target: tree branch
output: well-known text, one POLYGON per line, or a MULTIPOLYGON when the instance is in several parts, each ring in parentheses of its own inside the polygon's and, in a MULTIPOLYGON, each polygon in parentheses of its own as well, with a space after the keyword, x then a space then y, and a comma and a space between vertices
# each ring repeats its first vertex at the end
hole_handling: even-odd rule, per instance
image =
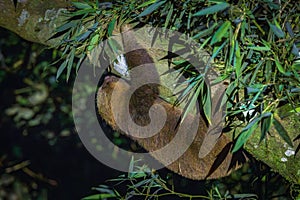
POLYGON ((43 44, 49 46, 55 44, 55 42, 59 40, 59 38, 50 40, 48 41, 56 27, 57 27, 62 23, 65 18, 62 14, 65 9, 70 6, 70 2, 67 0, 53 0, 49 1, 29 0, 19 0, 15 9, 13 0, 0 0, 0 6, 1 10, 0 15, 0 26, 18 34, 21 37, 29 41, 43 44))

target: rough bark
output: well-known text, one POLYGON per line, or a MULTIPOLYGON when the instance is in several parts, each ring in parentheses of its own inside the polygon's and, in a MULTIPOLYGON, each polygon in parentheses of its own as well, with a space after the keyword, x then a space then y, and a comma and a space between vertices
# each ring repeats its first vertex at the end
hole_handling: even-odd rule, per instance
POLYGON ((1 10, 0 15, 0 26, 18 34, 18 35, 27 40, 30 41, 43 44, 48 46, 54 44, 56 40, 48 40, 53 34, 56 27, 58 27, 65 18, 62 14, 66 7, 70 5, 70 1, 66 0, 53 0, 49 1, 31 0, 18 0, 16 9, 12 0, 0 0, 0 6, 1 10))

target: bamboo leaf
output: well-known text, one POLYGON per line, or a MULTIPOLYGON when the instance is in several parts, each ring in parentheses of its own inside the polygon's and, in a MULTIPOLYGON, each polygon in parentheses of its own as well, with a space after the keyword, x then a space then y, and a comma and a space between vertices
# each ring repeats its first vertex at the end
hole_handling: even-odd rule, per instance
POLYGON ((247 129, 243 129, 242 131, 238 137, 237 141, 236 142, 232 151, 232 153, 233 153, 239 150, 246 142, 252 134, 255 129, 256 129, 258 125, 257 121, 251 128, 247 129))
POLYGON ((75 12, 73 12, 69 15, 74 16, 82 15, 94 12, 95 10, 91 8, 92 9, 87 9, 79 10, 75 12))
POLYGON ((261 123, 261 135, 259 143, 264 139, 271 126, 271 125, 273 122, 273 114, 270 114, 272 115, 262 118, 261 123))
POLYGON ((282 74, 286 74, 285 70, 279 61, 278 58, 275 58, 275 63, 277 68, 282 74))
POLYGON ((164 1, 160 1, 156 2, 150 6, 146 8, 143 12, 138 15, 138 17, 142 17, 150 14, 156 10, 167 1, 165 0, 164 1))
POLYGON ((293 144, 286 130, 285 129, 276 117, 274 117, 273 123, 275 128, 278 133, 282 138, 289 146, 293 147, 293 144))
POLYGON ((189 114, 192 109, 195 108, 196 103, 200 92, 202 88, 200 87, 201 83, 204 80, 200 80, 201 82, 197 84, 199 86, 194 88, 196 88, 196 92, 195 90, 194 94, 189 94, 193 97, 192 98, 188 104, 187 105, 186 109, 184 109, 184 113, 181 121, 182 121, 186 118, 187 114, 189 114))
POLYGON ((274 20, 275 25, 274 25, 269 22, 268 22, 271 29, 277 37, 282 38, 286 37, 285 36, 285 34, 276 20, 274 20))
POLYGON ((223 23, 218 29, 213 36, 211 41, 210 44, 211 45, 215 44, 217 42, 222 41, 220 40, 224 37, 228 30, 231 26, 231 25, 230 21, 227 21, 223 23))
POLYGON ((114 194, 94 194, 96 195, 87 196, 89 197, 85 197, 81 200, 96 200, 103 199, 112 198, 116 198, 116 195, 114 194))
POLYGON ((108 35, 108 36, 112 36, 112 33, 115 27, 116 19, 117 18, 113 18, 109 24, 108 25, 107 31, 108 35))
POLYGON ((197 12, 194 14, 192 15, 195 16, 200 16, 216 13, 221 11, 224 10, 230 6, 231 5, 225 2, 222 3, 220 3, 209 7, 197 12))
POLYGON ((209 124, 211 124, 212 106, 211 97, 211 93, 210 88, 206 85, 205 81, 202 82, 203 86, 201 87, 202 89, 202 98, 203 110, 207 120, 208 120, 209 124))
POLYGON ((145 7, 156 2, 158 0, 150 0, 148 1, 147 1, 137 7, 137 9, 145 7))
POLYGON ((132 177, 134 174, 133 175, 134 167, 134 158, 132 155, 131 159, 128 171, 128 177, 132 177))
POLYGON ((91 9, 92 8, 89 4, 80 2, 72 2, 72 3, 76 8, 81 9, 91 9))
POLYGON ((81 42, 87 39, 92 32, 93 31, 87 31, 83 33, 78 36, 77 36, 75 40, 78 42, 81 42))
POLYGON ((56 31, 57 33, 65 31, 76 26, 76 23, 73 21, 71 21, 57 28, 56 31))
POLYGON ((173 5, 171 2, 171 5, 169 9, 168 15, 167 15, 164 27, 167 28, 168 26, 173 13, 173 5))
POLYGON ((72 67, 73 65, 75 54, 76 48, 73 48, 71 52, 70 53, 70 58, 68 62, 67 69, 67 78, 66 76, 68 82, 70 76, 72 67))
POLYGON ((212 26, 207 29, 204 30, 198 33, 191 38, 196 39, 207 36, 207 35, 211 34, 211 33, 219 23, 214 23, 212 26))
POLYGON ((238 42, 236 42, 235 47, 235 57, 234 66, 236 74, 237 77, 239 78, 241 74, 241 65, 242 61, 241 57, 240 50, 238 42))
POLYGON ((66 67, 67 65, 67 60, 68 62, 67 58, 60 66, 57 71, 56 76, 56 81, 58 79, 66 67))
POLYGON ((100 36, 101 35, 97 34, 93 36, 87 49, 89 51, 90 51, 94 48, 98 41, 100 37, 100 36))
POLYGON ((270 47, 266 46, 249 46, 246 48, 251 49, 258 51, 270 51, 271 50, 270 47))

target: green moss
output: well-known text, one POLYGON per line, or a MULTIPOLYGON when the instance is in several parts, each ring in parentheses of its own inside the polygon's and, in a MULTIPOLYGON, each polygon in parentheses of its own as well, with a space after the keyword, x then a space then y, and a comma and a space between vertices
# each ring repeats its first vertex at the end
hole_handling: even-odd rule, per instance
MULTIPOLYGON (((253 156, 269 165, 273 170, 279 173, 288 180, 293 183, 300 184, 300 156, 299 152, 296 156, 288 154, 291 153, 296 149, 299 142, 295 141, 294 143, 294 147, 289 147, 286 143, 280 136, 272 126, 270 131, 270 135, 268 135, 267 140, 262 141, 259 145, 260 135, 260 131, 258 130, 255 132, 247 143, 245 149, 250 152, 253 156)), ((295 114, 286 117, 280 120, 280 121, 285 128, 292 140, 299 134, 300 122, 299 117, 295 114)))

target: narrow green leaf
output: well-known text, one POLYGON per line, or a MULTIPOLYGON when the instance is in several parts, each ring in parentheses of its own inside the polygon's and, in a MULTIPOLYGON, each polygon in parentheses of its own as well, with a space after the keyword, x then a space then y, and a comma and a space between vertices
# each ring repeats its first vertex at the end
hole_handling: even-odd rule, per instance
POLYGON ((158 0, 150 0, 148 1, 147 1, 137 7, 137 9, 145 7, 156 2, 158 0))
POLYGON ((60 66, 57 71, 56 76, 56 81, 58 79, 66 67, 67 65, 67 60, 65 60, 60 66))
POLYGON ((81 42, 87 39, 92 32, 93 31, 87 31, 83 33, 76 37, 75 39, 77 42, 81 42))
POLYGON ((212 45, 216 43, 217 42, 221 41, 221 40, 225 35, 226 34, 228 33, 228 29, 232 26, 231 25, 230 21, 227 21, 223 23, 218 29, 213 36, 212 41, 211 39, 210 45, 212 45))
POLYGON ((258 196, 255 194, 248 193, 245 193, 241 194, 233 194, 233 198, 236 199, 258 199, 258 196))
POLYGON ((71 52, 70 53, 70 58, 68 62, 67 69, 67 78, 66 76, 68 82, 71 72, 74 61, 75 54, 76 48, 73 48, 71 52))
POLYGON ((203 49, 208 43, 209 41, 212 37, 211 36, 206 39, 205 40, 201 45, 199 48, 199 50, 203 49))
POLYGON ((264 46, 249 46, 246 48, 251 49, 258 51, 270 51, 271 50, 270 47, 264 46))
POLYGON ((192 14, 190 10, 187 23, 187 29, 190 30, 191 20, 192 14))
POLYGON ((230 4, 226 3, 225 1, 224 3, 220 3, 209 7, 197 12, 192 15, 195 16, 200 16, 216 13, 220 11, 224 10, 230 6, 230 4))
POLYGON ((206 85, 205 81, 202 82, 203 86, 201 87, 202 89, 202 98, 203 110, 207 120, 208 120, 209 124, 211 124, 212 107, 211 97, 211 93, 210 88, 206 85))
POLYGON ((72 3, 76 8, 81 9, 91 9, 92 8, 89 4, 80 2, 72 2, 72 3))
POLYGON ((86 14, 95 12, 95 10, 91 8, 92 9, 88 9, 80 10, 70 13, 71 16, 77 16, 86 14))
POLYGON ((257 94, 252 98, 250 105, 254 105, 257 100, 266 86, 263 85, 262 89, 261 87, 259 91, 260 92, 255 93, 257 94))
POLYGON ((93 195, 86 197, 85 197, 81 200, 97 200, 111 198, 116 198, 116 195, 114 194, 95 194, 97 195, 93 195))
POLYGON ((107 33, 108 31, 108 36, 112 36, 112 33, 115 27, 116 19, 117 18, 113 18, 109 24, 108 23, 107 33))
POLYGON ((260 70, 262 65, 264 62, 264 60, 260 60, 259 63, 256 64, 254 68, 255 68, 255 70, 252 74, 252 75, 249 85, 252 85, 257 77, 257 74, 259 70, 260 70))
POLYGON ((167 28, 168 26, 173 13, 173 5, 171 2, 171 5, 169 9, 168 15, 167 15, 164 27, 167 28))
POLYGON ((164 1, 160 1, 156 2, 150 6, 146 8, 143 12, 138 15, 138 17, 142 17, 150 14, 156 10, 167 1, 165 0, 164 1))
POLYGON ((285 70, 279 61, 278 58, 275 58, 275 63, 277 68, 282 74, 286 74, 285 70))
POLYGON ((219 26, 219 23, 214 23, 212 26, 207 29, 204 30, 198 33, 191 38, 196 39, 207 36, 207 35, 211 34, 211 33, 215 28, 218 24, 219 26))
POLYGON ((184 113, 182 118, 182 122, 194 107, 195 108, 198 97, 200 92, 202 88, 200 87, 201 83, 204 80, 200 80, 197 85, 199 86, 194 88, 197 90, 192 94, 191 92, 190 95, 192 97, 188 104, 187 105, 186 109, 184 109, 184 113))
POLYGON ((76 73, 77 73, 81 64, 86 57, 86 54, 82 54, 78 57, 80 58, 76 65, 76 73))
POLYGON ((235 57, 234 66, 236 74, 237 77, 239 78, 241 74, 241 65, 242 61, 240 51, 239 44, 240 43, 236 42, 235 47, 235 57))
POLYGON ((227 43, 227 40, 223 42, 223 43, 220 47, 216 47, 213 52, 213 55, 211 56, 210 61, 214 61, 213 60, 219 53, 224 47, 227 43))
POLYGON ((95 34, 92 38, 88 47, 87 50, 90 51, 94 48, 98 41, 100 36, 99 34, 95 34))
POLYGON ((71 21, 61 26, 56 29, 56 32, 62 32, 76 26, 76 23, 73 21, 71 21))
POLYGON ((286 22, 285 25, 286 28, 290 36, 293 38, 295 34, 294 33, 291 27, 291 26, 290 22, 286 22))
POLYGON ((184 97, 187 95, 187 94, 191 92, 194 87, 197 83, 197 81, 192 81, 188 86, 185 90, 184 88, 184 92, 179 96, 184 97))
POLYGON ((287 132, 280 122, 278 122, 280 121, 275 118, 277 117, 274 117, 273 123, 275 128, 278 133, 282 138, 289 146, 293 147, 293 144, 287 132))
POLYGON ((133 176, 134 166, 134 158, 132 155, 131 160, 129 166, 128 173, 128 177, 132 177, 133 176))
POLYGON ((273 122, 273 114, 270 114, 272 115, 262 118, 261 123, 261 135, 259 143, 264 139, 271 126, 271 125, 273 122))
POLYGON ((285 34, 276 20, 274 20, 275 25, 274 25, 270 23, 269 24, 269 25, 271 29, 277 37, 282 38, 286 37, 285 36, 285 34))
MULTIPOLYGON (((260 116, 262 115, 258 116, 251 120, 250 123, 246 124, 248 125, 242 129, 245 131, 251 129, 255 124, 259 124, 258 123, 261 119, 262 117, 260 116)), ((252 109, 250 106, 249 110, 252 109)))
POLYGON ((256 129, 258 125, 257 121, 250 129, 243 129, 239 136, 238 137, 237 141, 236 142, 232 151, 232 153, 233 153, 239 150, 246 142, 252 134, 255 129, 256 129))

